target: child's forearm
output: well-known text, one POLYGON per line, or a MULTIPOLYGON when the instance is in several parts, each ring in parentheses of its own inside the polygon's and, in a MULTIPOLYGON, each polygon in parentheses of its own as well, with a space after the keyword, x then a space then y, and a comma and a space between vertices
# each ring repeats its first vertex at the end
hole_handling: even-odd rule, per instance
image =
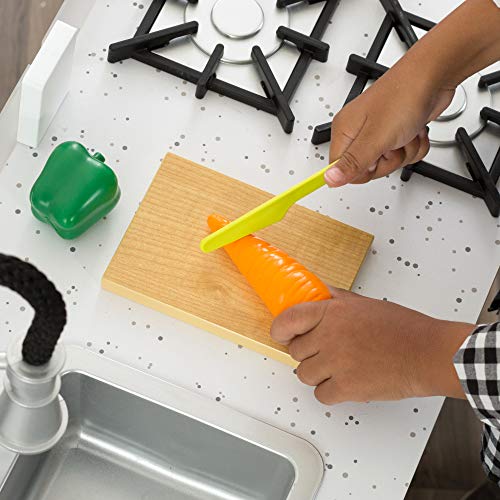
POLYGON ((407 58, 413 60, 433 83, 443 88, 454 88, 468 77, 492 64, 500 59, 500 8, 491 0, 467 0, 417 43, 407 54, 407 58))
POLYGON ((420 40, 390 69, 369 88, 337 113, 332 123, 332 139, 330 149, 330 161, 341 159, 324 176, 330 187, 339 187, 349 183, 361 183, 387 175, 396 169, 422 160, 429 151, 430 143, 424 125, 434 120, 448 107, 453 98, 457 85, 470 76, 500 59, 500 9, 493 0, 467 0, 420 40))

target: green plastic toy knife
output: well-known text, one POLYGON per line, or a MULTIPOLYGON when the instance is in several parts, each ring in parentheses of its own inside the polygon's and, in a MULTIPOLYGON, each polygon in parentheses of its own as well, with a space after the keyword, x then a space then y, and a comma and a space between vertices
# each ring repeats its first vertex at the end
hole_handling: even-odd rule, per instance
POLYGON ((284 192, 276 196, 245 214, 224 227, 204 238, 201 242, 200 247, 203 252, 208 253, 225 246, 239 239, 252 233, 256 232, 282 220, 292 205, 303 198, 325 185, 324 175, 327 170, 333 166, 336 162, 333 163, 284 192))

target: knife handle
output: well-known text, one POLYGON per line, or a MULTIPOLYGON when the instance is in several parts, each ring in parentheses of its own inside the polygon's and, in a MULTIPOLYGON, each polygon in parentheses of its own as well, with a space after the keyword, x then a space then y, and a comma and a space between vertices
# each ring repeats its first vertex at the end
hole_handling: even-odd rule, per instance
POLYGON ((326 183, 324 175, 338 160, 337 160, 306 179, 302 181, 280 195, 280 197, 286 198, 287 202, 290 201, 290 206, 325 185, 326 183))

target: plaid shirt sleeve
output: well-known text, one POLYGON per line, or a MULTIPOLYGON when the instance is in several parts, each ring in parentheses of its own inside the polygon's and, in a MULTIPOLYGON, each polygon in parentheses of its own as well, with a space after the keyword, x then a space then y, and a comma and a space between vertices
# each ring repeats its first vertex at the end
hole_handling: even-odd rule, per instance
POLYGON ((454 357, 455 368, 467 398, 479 419, 484 423, 481 457, 484 469, 489 478, 500 486, 500 349, 500 322, 488 325, 481 325, 468 337, 454 357))

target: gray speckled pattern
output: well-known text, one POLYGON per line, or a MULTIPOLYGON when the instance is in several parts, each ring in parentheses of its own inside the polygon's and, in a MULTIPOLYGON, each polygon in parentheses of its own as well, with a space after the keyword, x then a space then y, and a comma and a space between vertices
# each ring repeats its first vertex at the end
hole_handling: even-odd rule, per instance
MULTIPOLYGON (((185 324, 100 290, 100 279, 163 157, 169 150, 271 192, 279 192, 322 167, 328 159, 328 145, 316 147, 310 143, 313 125, 326 121, 341 106, 354 79, 344 70, 349 53, 366 53, 383 17, 383 9, 373 0, 342 1, 324 38, 331 44, 330 60, 325 64, 313 62, 291 105, 297 117, 294 133, 285 136, 276 118, 210 92, 203 101, 196 100, 193 85, 130 60, 112 66, 105 61, 108 44, 131 36, 150 2, 98 0, 79 37, 71 92, 37 151, 17 145, 0 172, 0 206, 1 250, 30 260, 51 277, 66 297, 70 318, 64 341, 77 344, 184 386, 309 440, 323 453, 327 472, 318 500, 377 499, 402 500, 443 401, 438 398, 390 403, 344 404, 330 409, 315 401, 311 389, 300 384, 289 368, 185 324), (78 139, 92 150, 102 152, 119 177, 123 196, 116 210, 76 241, 66 242, 29 214, 28 192, 54 146, 64 140, 78 139)), ((375 242, 353 289, 365 295, 391 300, 443 318, 475 322, 500 262, 500 222, 489 215, 483 202, 416 175, 405 185, 396 174, 365 186, 351 186, 333 191, 323 189, 303 201, 306 206, 375 234, 375 242)), ((20 299, 0 289, 0 348, 5 346, 12 334, 25 331, 33 314, 20 299)), ((405 0, 401 3, 408 10, 437 21, 459 2, 452 0, 438 2, 405 0)), ((223 78, 255 90, 258 86, 251 66, 222 66, 218 73, 223 78)), ((269 60, 281 84, 286 79, 297 56, 293 49, 286 47, 269 60)), ((165 50, 200 69, 204 66, 205 57, 189 41, 165 50)), ((454 148, 432 150, 430 160, 464 174, 464 164, 454 148)), ((489 128, 475 142, 486 161, 490 162, 499 144, 499 132, 489 128)), ((290 27, 307 30, 319 12, 319 5, 295 8, 290 27)), ((181 2, 167 2, 172 6, 159 17, 156 28, 177 23, 182 17, 181 2)), ((379 62, 390 64, 403 52, 399 40, 393 35, 379 62)))

